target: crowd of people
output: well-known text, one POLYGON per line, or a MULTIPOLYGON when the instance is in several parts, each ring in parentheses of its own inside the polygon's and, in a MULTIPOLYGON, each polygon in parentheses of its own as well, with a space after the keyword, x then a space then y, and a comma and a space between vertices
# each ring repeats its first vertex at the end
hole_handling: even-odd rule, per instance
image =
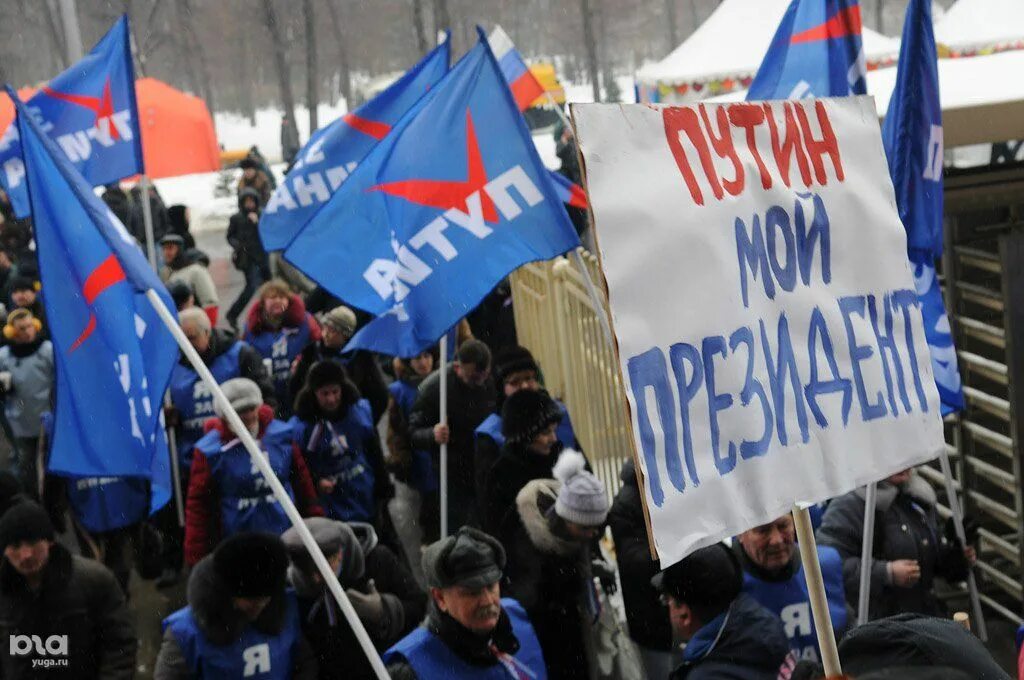
MULTIPOLYGON (((407 359, 344 349, 367 318, 290 271, 259 242, 259 214, 273 190, 273 175, 256 154, 245 159, 227 237, 245 286, 223 315, 206 255, 195 247, 186 206, 165 207, 158 194, 107 187, 102 198, 141 243, 145 242, 141 201, 149 200, 162 262, 160 270, 178 309, 182 330, 260 448, 336 575, 392 678, 687 678, 822 678, 820 654, 792 518, 788 515, 701 550, 663 571, 651 556, 636 470, 627 462, 614 500, 594 473, 564 405, 543 390, 542 369, 528 349, 517 345, 503 285, 457 328, 454 350, 443 373, 437 347, 407 359), (400 483, 416 501, 418 546, 402 540, 388 507, 400 483), (447 446, 447 536, 441 536, 440 447, 447 446), (626 620, 622 626, 611 603, 620 591, 626 620), (446 390, 448 422, 441 422, 442 380, 446 390)), ((0 358, 0 392, 10 457, 0 477, 0 630, 13 641, 36 635, 45 647, 3 656, 0 678, 34 677, 41 666, 57 677, 133 677, 139 636, 127 606, 132 572, 164 589, 187 577, 185 606, 164 619, 154 678, 208 677, 373 678, 374 670, 299 535, 210 390, 184 356, 174 368, 165 420, 175 437, 184 508, 184 527, 179 524, 174 501, 150 518, 148 485, 133 478, 55 479, 45 473, 54 395, 54 365, 29 225, 0 204, 0 293, 6 314, 0 358), (82 553, 77 556, 56 536, 71 531, 82 553)), ((972 531, 965 546, 938 520, 932 487, 908 470, 879 483, 871 579, 870 624, 855 628, 865 501, 857 490, 825 506, 817 531, 818 551, 832 622, 846 671, 859 678, 1006 678, 978 641, 950 622, 935 589, 936 578, 960 582, 975 558, 972 531)))

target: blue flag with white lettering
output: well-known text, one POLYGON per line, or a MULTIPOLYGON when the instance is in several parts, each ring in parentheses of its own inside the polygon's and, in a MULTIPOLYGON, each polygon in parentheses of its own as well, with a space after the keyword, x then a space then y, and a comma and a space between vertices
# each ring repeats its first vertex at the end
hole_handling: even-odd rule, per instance
POLYGON ((860 8, 856 0, 792 0, 784 15, 771 44, 748 91, 747 100, 791 99, 866 94, 866 64, 862 47, 862 28, 860 8))
POLYGON ((484 36, 373 151, 294 239, 284 257, 339 298, 378 316, 352 339, 349 348, 364 348, 398 356, 411 356, 436 342, 442 334, 473 309, 496 284, 518 266, 532 261, 549 259, 578 246, 579 241, 484 36))
POLYGON ((179 353, 175 342, 144 294, 154 288, 171 311, 175 308, 169 294, 130 235, 18 99, 8 90, 16 105, 28 193, 31 202, 45 309, 53 343, 56 368, 55 424, 49 468, 55 474, 77 477, 135 476, 153 480, 153 506, 162 505, 169 497, 169 471, 167 445, 162 424, 162 400, 179 353))
MULTIPOLYGON (((91 186, 102 185, 145 172, 138 123, 134 71, 130 49, 128 16, 124 14, 85 57, 42 87, 25 105, 43 130, 91 186)), ((0 184, 9 195, 16 215, 21 218, 31 214, 24 178, 25 172, 18 127, 13 122, 0 139, 0 184)))
POLYGON ((882 135, 894 187, 898 212, 907 232, 908 254, 914 273, 916 290, 921 301, 926 336, 931 354, 932 364, 944 414, 961 410, 964 402, 956 352, 935 266, 943 251, 943 135, 936 48, 933 31, 930 0, 910 0, 905 19, 896 82, 882 130, 882 135))
POLYGON ((273 194, 260 218, 259 229, 264 248, 269 251, 285 249, 298 232, 341 185, 370 150, 380 142, 400 120, 449 70, 450 43, 445 39, 410 70, 375 98, 316 132, 297 155, 295 164, 273 194))

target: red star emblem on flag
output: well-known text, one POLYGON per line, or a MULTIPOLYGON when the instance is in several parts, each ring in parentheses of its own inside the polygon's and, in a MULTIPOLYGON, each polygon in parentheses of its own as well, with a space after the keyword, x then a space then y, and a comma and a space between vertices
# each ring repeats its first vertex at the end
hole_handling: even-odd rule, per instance
POLYGON ((499 220, 497 211, 492 201, 483 189, 489 180, 483 162, 471 114, 467 108, 466 115, 466 145, 467 167, 465 180, 409 179, 375 185, 368 191, 378 191, 407 200, 412 203, 444 210, 454 208, 469 213, 467 202, 468 197, 475 192, 479 192, 484 222, 495 223, 499 220))
POLYGON ((97 97, 59 92, 47 86, 42 87, 44 93, 56 99, 89 109, 96 114, 95 124, 98 128, 100 120, 107 119, 109 132, 112 140, 120 140, 120 135, 116 127, 110 121, 114 113, 109 77, 104 86, 102 97, 97 97))

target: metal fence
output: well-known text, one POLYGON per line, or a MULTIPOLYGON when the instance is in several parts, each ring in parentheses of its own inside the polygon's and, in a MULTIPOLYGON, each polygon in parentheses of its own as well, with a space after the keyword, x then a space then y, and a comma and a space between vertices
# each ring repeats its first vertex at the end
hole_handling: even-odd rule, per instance
MULTIPOLYGON (((622 463, 632 455, 628 416, 619 370, 613 349, 609 347, 597 312, 587 292, 582 274, 572 260, 560 257, 553 260, 525 265, 512 274, 511 279, 517 333, 520 344, 531 350, 541 367, 546 388, 554 397, 564 401, 570 413, 577 437, 595 472, 602 481, 610 496, 615 496, 620 486, 619 473, 622 463)), ((581 249, 582 258, 595 282, 602 281, 596 257, 581 249)))

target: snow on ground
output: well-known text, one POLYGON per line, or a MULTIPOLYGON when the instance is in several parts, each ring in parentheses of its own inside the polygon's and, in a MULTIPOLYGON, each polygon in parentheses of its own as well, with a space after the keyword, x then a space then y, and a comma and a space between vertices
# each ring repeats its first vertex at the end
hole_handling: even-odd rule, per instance
MULTIPOLYGON (((280 161, 282 157, 280 140, 281 122, 281 110, 276 108, 264 108, 256 111, 256 124, 252 126, 247 116, 229 112, 215 114, 215 126, 219 144, 226 150, 247 149, 253 145, 258 146, 262 154, 272 161, 280 161)), ((317 109, 318 117, 321 127, 325 126, 347 112, 347 107, 343 98, 335 104, 320 104, 317 109)), ((300 140, 309 139, 308 108, 301 106, 295 107, 300 140)))

